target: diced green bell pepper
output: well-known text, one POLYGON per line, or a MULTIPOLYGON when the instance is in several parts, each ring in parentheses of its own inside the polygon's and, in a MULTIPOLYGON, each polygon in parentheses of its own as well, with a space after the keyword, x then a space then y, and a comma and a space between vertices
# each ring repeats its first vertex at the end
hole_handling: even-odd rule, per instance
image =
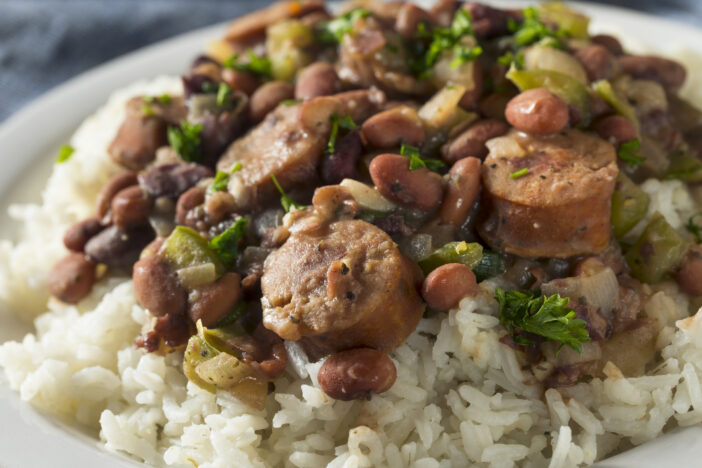
POLYGON ((660 213, 656 212, 637 241, 627 252, 625 257, 631 269, 632 276, 645 283, 655 283, 661 281, 681 262, 686 250, 686 242, 670 225, 660 213))
POLYGON ((483 254, 483 249, 481 245, 477 243, 469 243, 462 241, 460 242, 451 242, 446 244, 418 262, 425 275, 442 265, 450 263, 460 263, 465 265, 472 269, 476 267, 481 261, 483 254))
POLYGON ((208 263, 214 264, 218 276, 224 273, 225 268, 217 255, 208 245, 208 241, 197 232, 189 227, 183 226, 177 226, 166 240, 162 250, 166 258, 178 269, 185 268, 208 263))
POLYGON ((614 193, 612 197, 611 220, 615 237, 619 240, 634 227, 640 220, 644 218, 648 210, 650 199, 647 193, 642 190, 624 174, 620 172, 617 179, 614 193))

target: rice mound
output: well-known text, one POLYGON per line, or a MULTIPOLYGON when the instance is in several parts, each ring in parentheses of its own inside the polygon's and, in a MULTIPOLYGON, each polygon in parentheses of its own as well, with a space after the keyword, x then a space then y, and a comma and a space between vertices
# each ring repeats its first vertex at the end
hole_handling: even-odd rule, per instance
MULTIPOLYGON (((182 93, 178 77, 162 77, 115 92, 106 105, 82 124, 70 143, 77 149, 70 161, 56 166, 43 195, 42 205, 11 206, 10 214, 24 227, 20 243, 0 242, 0 299, 12 310, 35 321, 36 333, 0 346, 0 361, 10 386, 27 402, 95 429, 108 450, 124 453, 153 465, 213 467, 271 467, 405 467, 430 468, 460 466, 507 467, 511 466, 560 467, 590 464, 612 453, 651 440, 675 425, 686 426, 702 422, 702 312, 688 318, 689 300, 671 283, 659 284, 643 312, 663 326, 656 342, 663 361, 647 376, 626 379, 612 363, 605 367, 606 378, 546 392, 521 370, 516 351, 498 341, 503 333, 493 295, 496 282, 485 281, 477 298, 466 298, 450 313, 422 319, 416 331, 391 356, 397 368, 397 381, 388 392, 363 401, 343 402, 327 398, 315 379, 321 363, 309 363, 294 343, 287 344, 291 362, 262 411, 253 411, 225 392, 211 394, 186 381, 181 369, 182 353, 160 356, 136 348, 133 343, 150 314, 136 303, 131 281, 109 277, 98 283, 89 297, 73 307, 48 298, 44 284, 50 266, 65 253, 61 241, 63 231, 72 223, 91 214, 98 188, 118 170, 105 151, 122 119, 125 101, 136 94, 182 93)), ((657 207, 675 227, 695 205, 682 183, 651 181, 643 185, 657 207)))

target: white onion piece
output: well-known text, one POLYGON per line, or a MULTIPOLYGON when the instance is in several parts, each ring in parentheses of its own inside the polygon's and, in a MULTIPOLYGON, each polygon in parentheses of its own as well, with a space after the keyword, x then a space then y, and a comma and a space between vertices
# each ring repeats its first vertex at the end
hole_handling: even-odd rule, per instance
POLYGON ((284 340, 284 344, 289 358, 289 362, 299 378, 306 379, 309 375, 306 365, 310 362, 306 353, 302 347, 298 342, 284 340))
POLYGON ((394 210, 396 205, 384 197, 375 189, 365 184, 352 179, 345 179, 339 184, 343 187, 346 188, 354 199, 362 209, 375 210, 373 211, 388 212, 394 210))
POLYGON ((562 296, 568 297, 577 303, 580 298, 584 298, 587 304, 600 309, 601 313, 607 318, 611 318, 611 312, 618 305, 619 291, 619 285, 616 276, 611 268, 605 267, 596 273, 591 275, 557 279, 542 285, 542 292, 547 295, 558 294, 562 296))
POLYGON ((477 115, 473 113, 467 112, 459 107, 459 103, 466 92, 467 88, 460 84, 457 84, 445 87, 438 92, 419 109, 418 115, 429 132, 434 133, 441 131, 448 133, 450 129, 459 124, 464 124, 477 119, 477 115))
POLYGON ((560 50, 551 47, 537 46, 528 47, 524 54, 524 68, 527 70, 549 70, 559 72, 572 77, 584 84, 588 84, 587 75, 583 67, 578 60, 569 54, 560 50))
POLYGON ((176 273, 180 283, 187 289, 189 289, 207 284, 213 283, 216 279, 216 269, 214 263, 207 263, 179 269, 176 273))

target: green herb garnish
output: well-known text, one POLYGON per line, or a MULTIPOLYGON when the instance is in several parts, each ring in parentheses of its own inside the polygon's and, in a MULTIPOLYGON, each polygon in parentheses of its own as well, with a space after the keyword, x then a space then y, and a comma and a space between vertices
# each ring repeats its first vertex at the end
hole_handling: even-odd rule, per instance
POLYGON ((147 117, 151 117, 155 116, 155 112, 153 108, 149 105, 147 104, 143 104, 141 108, 141 112, 142 116, 147 117))
POLYGON ((511 51, 509 51, 497 59, 497 62, 508 67, 514 66, 518 70, 524 70, 524 53, 521 51, 515 54, 511 51))
POLYGON ((186 162, 197 162, 201 158, 200 149, 202 124, 192 124, 186 121, 182 121, 180 127, 172 126, 168 128, 167 134, 169 144, 178 155, 186 162))
POLYGON ((469 12, 461 8, 457 11, 449 28, 443 28, 437 27, 428 32, 424 24, 420 23, 419 27, 420 35, 426 35, 431 37, 432 41, 428 47, 423 60, 418 63, 414 63, 413 66, 421 75, 426 75, 434 66, 444 52, 452 49, 454 58, 450 65, 454 69, 467 62, 472 61, 482 54, 482 49, 480 46, 468 47, 459 43, 463 37, 472 35, 473 31, 471 17, 469 12))
POLYGON ((336 151, 335 147, 339 134, 340 127, 349 130, 354 130, 358 128, 358 127, 350 116, 346 115, 341 117, 335 114, 333 114, 330 119, 332 126, 326 152, 327 151, 328 154, 332 154, 336 151))
POLYGON ((218 170, 216 174, 213 182, 210 188, 210 192, 224 191, 227 187, 230 179, 230 175, 240 170, 241 170, 242 166, 240 162, 236 162, 231 168, 228 172, 218 170))
POLYGON ((527 46, 542 41, 543 45, 561 49, 563 46, 561 39, 567 36, 567 32, 561 29, 555 30, 551 29, 540 20, 540 16, 538 10, 533 7, 529 7, 522 10, 524 20, 519 24, 511 18, 508 23, 509 30, 513 33, 513 39, 516 46, 527 46))
POLYGON ((402 143, 400 154, 410 159, 410 164, 409 166, 410 170, 415 170, 425 168, 431 171, 438 172, 445 167, 445 163, 442 161, 437 159, 425 158, 421 155, 420 150, 416 147, 402 143))
POLYGON ((512 179, 517 179, 525 175, 529 172, 529 169, 527 168, 523 168, 523 169, 513 172, 509 175, 509 178, 512 179))
POLYGON ((287 107, 303 102, 302 101, 301 99, 289 99, 282 101, 280 104, 287 107))
POLYGON ((159 103, 166 105, 170 104, 172 102, 172 98, 169 93, 165 93, 161 95, 157 98, 157 99, 159 103))
POLYGON ((232 324, 241 318, 247 312, 247 308, 248 304, 242 300, 237 303, 229 313, 213 326, 214 329, 218 329, 232 324))
POLYGON ((72 156, 75 151, 75 150, 72 146, 68 145, 62 145, 59 150, 58 154, 55 161, 57 163, 63 163, 67 161, 72 156))
POLYGON ((239 251, 239 242, 246 234, 248 222, 247 218, 240 218, 236 220, 232 226, 222 233, 209 241, 208 246, 217 254, 219 258, 227 267, 231 268, 234 264, 237 258, 239 251))
MULTIPOLYGON (((560 343, 559 350, 564 346, 568 346, 577 352, 581 352, 582 348, 581 344, 590 341, 585 321, 577 318, 574 310, 568 307, 569 299, 556 294, 549 297, 543 296, 538 292, 522 292, 514 290, 504 290, 498 287, 495 292, 495 298, 499 304, 500 309, 499 316, 500 321, 514 337, 517 330, 535 334, 560 343)), ((532 341, 522 335, 516 335, 515 340, 518 344, 527 345, 532 341)))
POLYGON ((699 244, 702 243, 702 227, 694 221, 697 216, 702 216, 702 213, 697 213, 690 217, 687 222, 685 226, 686 230, 693 234, 694 238, 695 238, 695 242, 699 244))
POLYGON ((632 168, 635 168, 641 165, 645 160, 645 158, 639 155, 640 149, 640 143, 637 137, 627 142, 621 144, 617 152, 617 156, 628 165, 632 168))
POLYGON ((233 69, 235 70, 249 72, 268 79, 272 79, 272 65, 270 59, 258 56, 251 50, 247 50, 246 54, 249 60, 244 63, 240 63, 240 54, 234 54, 223 62, 224 67, 233 69))
POLYGON ((319 42, 326 44, 332 44, 341 43, 345 35, 353 31, 353 27, 357 20, 370 16, 371 12, 365 9, 356 9, 343 14, 336 18, 327 22, 321 23, 319 27, 320 29, 318 36, 319 42))
POLYGON ((281 204, 285 211, 288 213, 292 211, 305 209, 307 206, 297 203, 288 196, 284 191, 278 182, 275 176, 271 174, 271 178, 274 184, 281 195, 281 204))
POLYGON ((217 106, 223 107, 227 104, 227 99, 231 93, 231 89, 226 83, 222 82, 219 86, 217 93, 216 102, 217 106))

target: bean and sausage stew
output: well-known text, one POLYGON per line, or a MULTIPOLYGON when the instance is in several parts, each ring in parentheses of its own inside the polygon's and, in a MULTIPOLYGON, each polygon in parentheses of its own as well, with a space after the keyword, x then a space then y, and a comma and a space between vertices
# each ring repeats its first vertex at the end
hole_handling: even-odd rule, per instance
POLYGON ((700 234, 693 216, 687 233, 672 228, 661 214, 647 215, 651 197, 639 186, 647 179, 678 179, 690 185, 702 180, 702 113, 677 96, 687 74, 681 65, 665 58, 627 54, 615 37, 588 34, 588 19, 557 2, 520 10, 500 10, 480 3, 439 0, 429 11, 406 2, 353 1, 334 17, 320 0, 282 2, 237 20, 182 77, 184 95, 136 96, 127 103, 126 116, 107 151, 124 170, 105 185, 98 198, 95 216, 70 227, 63 240, 70 253, 54 267, 49 279, 50 293, 65 303, 78 303, 104 275, 131 275, 138 301, 154 318, 135 345, 158 354, 184 350, 184 374, 205 390, 228 390, 252 407, 262 407, 271 382, 285 370, 292 349, 314 361, 327 357, 317 379, 330 398, 352 400, 388 390, 397 376, 389 353, 406 341, 424 314, 446 313, 464 298, 489 293, 505 329, 502 342, 522 352, 536 379, 549 386, 565 386, 601 373, 603 363, 614 360, 627 375, 641 374, 653 355, 657 324, 639 315, 652 283, 672 278, 690 296, 702 295, 702 249, 692 237, 700 234), (645 220, 646 226, 632 239, 630 232, 645 220))

